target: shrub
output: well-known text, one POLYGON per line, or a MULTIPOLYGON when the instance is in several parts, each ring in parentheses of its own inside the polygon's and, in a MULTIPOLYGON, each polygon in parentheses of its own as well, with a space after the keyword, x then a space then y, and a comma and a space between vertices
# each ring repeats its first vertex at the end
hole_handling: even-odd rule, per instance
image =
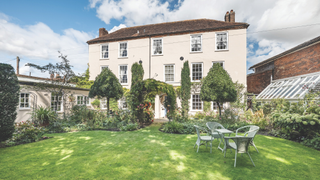
POLYGON ((120 129, 122 131, 130 131, 137 130, 139 128, 139 124, 137 123, 130 123, 125 126, 121 126, 120 129))
POLYGON ((309 139, 313 138, 319 131, 320 127, 320 121, 319 119, 320 115, 312 113, 311 114, 305 113, 302 115, 295 113, 288 113, 290 112, 283 113, 275 112, 273 113, 272 114, 273 124, 275 128, 279 128, 281 136, 284 138, 294 140, 299 140, 303 137, 309 139))
POLYGON ((13 67, 11 65, 5 64, 0 63, 0 118, 0 142, 8 139, 12 137, 12 135, 15 130, 14 122, 17 114, 16 109, 18 107, 19 99, 19 92, 20 86, 19 86, 17 77, 15 74, 13 67))
POLYGON ((245 122, 247 124, 252 124, 256 125, 260 127, 260 129, 265 129, 269 124, 268 116, 267 118, 264 114, 264 110, 263 109, 257 110, 259 111, 253 112, 250 108, 249 110, 245 112, 241 117, 240 115, 240 121, 245 122))
POLYGON ((49 122, 52 121, 57 118, 57 114, 49 108, 41 107, 40 105, 40 107, 34 110, 31 114, 32 114, 32 118, 34 122, 35 123, 39 125, 49 125, 49 122))
POLYGON ((36 127, 31 121, 28 121, 24 122, 16 123, 15 127, 15 131, 13 134, 12 138, 7 141, 7 143, 9 146, 17 144, 34 142, 37 141, 45 134, 46 130, 45 128, 41 127, 36 127))
POLYGON ((301 143, 306 146, 319 150, 320 150, 320 136, 318 135, 313 138, 311 139, 302 138, 302 142, 301 143))
POLYGON ((97 99, 96 99, 92 102, 91 103, 94 108, 99 108, 100 106, 100 101, 97 99))

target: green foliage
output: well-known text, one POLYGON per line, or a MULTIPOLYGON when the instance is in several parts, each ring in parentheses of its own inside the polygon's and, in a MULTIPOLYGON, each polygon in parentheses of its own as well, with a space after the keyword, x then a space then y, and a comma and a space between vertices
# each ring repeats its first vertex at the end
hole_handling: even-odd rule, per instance
POLYGON ((41 127, 36 127, 33 122, 27 121, 25 122, 21 122, 16 124, 15 127, 15 131, 13 134, 12 138, 8 140, 7 141, 6 143, 10 146, 25 143, 35 142, 37 141, 45 134, 46 130, 45 128, 41 127))
POLYGON ((99 108, 100 106, 100 102, 101 104, 100 100, 96 99, 92 102, 91 101, 91 105, 95 108, 99 108))
POLYGON ((295 113, 291 113, 287 112, 285 113, 273 112, 272 114, 273 124, 275 128, 279 128, 280 129, 280 133, 283 138, 285 138, 293 140, 301 140, 302 137, 309 139, 313 138, 319 131, 320 127, 320 115, 318 114, 310 113, 312 114, 305 113, 302 115, 295 113))
POLYGON ((191 85, 190 72, 189 65, 188 61, 185 61, 181 73, 181 85, 180 94, 181 100, 182 112, 181 112, 183 117, 187 118, 188 117, 189 107, 189 100, 191 96, 190 97, 191 91, 191 85))
POLYGON ((51 108, 45 107, 40 106, 40 107, 36 109, 31 113, 33 122, 39 125, 45 125, 49 124, 49 122, 57 118, 57 116, 56 112, 52 111, 51 108))
POLYGON ((139 127, 138 123, 130 123, 125 126, 121 126, 120 129, 122 131, 130 131, 137 130, 139 127))
POLYGON ((211 102, 205 101, 203 103, 204 108, 203 106, 204 113, 205 112, 209 112, 211 109, 211 102))
POLYGON ((232 109, 236 109, 238 111, 240 110, 245 111, 247 106, 247 100, 246 102, 247 96, 247 91, 246 93, 244 84, 239 83, 237 80, 235 83, 234 83, 237 94, 237 97, 235 102, 231 102, 230 105, 232 109))
POLYGON ((319 150, 320 150, 320 135, 318 135, 310 139, 302 138, 302 142, 301 143, 306 146, 319 150))
POLYGON ((263 130, 268 126, 270 122, 268 117, 266 115, 265 117, 264 111, 263 109, 257 110, 259 111, 254 112, 250 109, 249 109, 241 116, 240 117, 240 121, 245 122, 248 124, 251 124, 259 126, 261 130, 263 130))
POLYGON ((137 82, 131 87, 130 94, 130 100, 131 98, 130 105, 131 109, 135 118, 139 119, 139 122, 145 122, 145 116, 143 108, 140 106, 144 106, 146 97, 147 98, 154 98, 156 94, 160 94, 163 93, 167 95, 167 98, 164 104, 168 111, 167 117, 172 118, 174 117, 174 116, 176 101, 176 95, 172 85, 170 85, 166 83, 152 79, 145 79, 147 80, 137 82))
POLYGON ((5 64, 0 63, 0 118, 0 142, 8 139, 11 138, 15 128, 14 126, 14 122, 16 118, 17 114, 16 110, 18 106, 19 102, 19 92, 20 88, 18 82, 17 76, 16 76, 13 68, 11 65, 5 64))
POLYGON ((131 87, 136 83, 143 80, 144 72, 142 65, 141 65, 136 62, 136 63, 133 64, 131 68, 132 77, 131 82, 131 87))
POLYGON ((219 108, 219 115, 221 116, 221 106, 223 102, 235 102, 237 99, 237 92, 235 88, 235 86, 230 77, 228 73, 222 68, 220 64, 217 63, 213 65, 213 66, 208 73, 208 74, 204 79, 201 88, 200 96, 201 100, 206 101, 215 101, 217 104, 219 108))
POLYGON ((89 93, 89 97, 92 98, 96 97, 101 98, 106 98, 107 100, 107 109, 109 113, 110 108, 109 104, 110 98, 114 98, 116 100, 120 99, 123 95, 123 89, 118 79, 112 72, 109 68, 104 68, 102 72, 97 76, 93 84, 89 93))
POLYGON ((80 76, 74 76, 70 81, 77 84, 77 87, 82 88, 90 89, 94 82, 94 81, 88 79, 90 78, 89 67, 88 67, 86 71, 80 76))

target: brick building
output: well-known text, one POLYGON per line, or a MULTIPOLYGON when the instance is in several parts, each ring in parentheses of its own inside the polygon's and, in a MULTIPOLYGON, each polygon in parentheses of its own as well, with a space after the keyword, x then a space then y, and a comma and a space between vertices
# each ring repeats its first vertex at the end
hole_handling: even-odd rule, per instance
POLYGON ((280 79, 284 79, 313 73, 320 72, 320 35, 318 37, 303 43, 284 52, 268 59, 252 66, 248 70, 253 69, 254 73, 247 75, 247 89, 249 93, 259 94, 272 82, 280 79))

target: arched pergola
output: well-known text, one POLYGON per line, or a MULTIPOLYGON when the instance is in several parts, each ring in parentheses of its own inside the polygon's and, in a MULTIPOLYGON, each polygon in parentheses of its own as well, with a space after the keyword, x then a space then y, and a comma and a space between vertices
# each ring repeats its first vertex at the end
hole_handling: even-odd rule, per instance
POLYGON ((143 112, 143 110, 137 108, 140 104, 144 103, 146 98, 155 98, 156 95, 161 95, 166 94, 168 98, 164 102, 164 106, 167 108, 168 112, 168 117, 172 119, 176 105, 176 95, 173 86, 168 84, 164 82, 158 81, 154 79, 147 79, 135 83, 131 88, 130 92, 131 96, 131 109, 134 114, 139 120, 143 122, 144 117, 143 112))

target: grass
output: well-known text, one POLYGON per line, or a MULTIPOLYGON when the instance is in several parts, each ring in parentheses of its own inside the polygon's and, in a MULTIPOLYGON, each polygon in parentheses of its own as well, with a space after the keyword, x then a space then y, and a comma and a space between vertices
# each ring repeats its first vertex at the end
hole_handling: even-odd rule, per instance
POLYGON ((213 154, 205 146, 201 146, 198 154, 193 147, 196 140, 196 135, 188 135, 166 134, 158 131, 160 125, 156 124, 138 131, 128 132, 91 131, 55 134, 49 134, 55 137, 38 142, 0 149, 0 179, 318 179, 320 175, 320 152, 297 143, 279 138, 257 135, 255 141, 260 153, 256 152, 254 148, 250 146, 250 153, 256 166, 255 168, 247 155, 238 156, 236 169, 233 167, 234 159, 234 151, 228 151, 225 159, 223 153, 216 149, 218 141, 213 142, 213 154))

